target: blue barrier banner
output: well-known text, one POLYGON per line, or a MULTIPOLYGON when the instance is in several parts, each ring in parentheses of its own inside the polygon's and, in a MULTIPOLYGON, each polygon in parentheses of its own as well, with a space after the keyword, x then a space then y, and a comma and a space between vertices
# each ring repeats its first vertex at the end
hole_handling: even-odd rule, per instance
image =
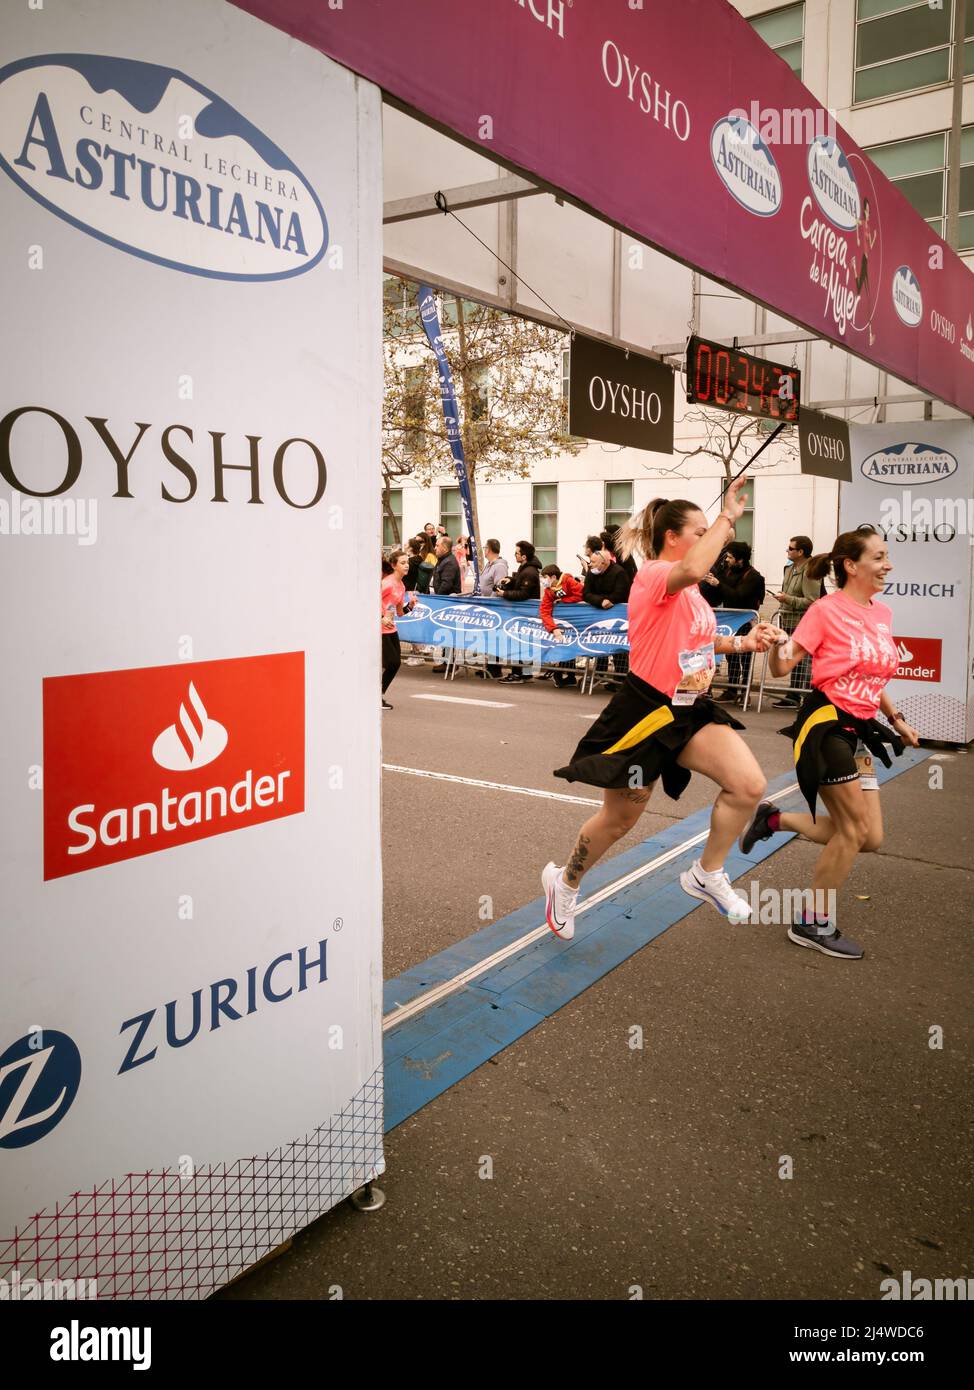
POLYGON ((474 593, 480 594, 480 576, 478 546, 473 524, 472 503, 459 423, 459 415, 451 371, 442 339, 434 292, 428 285, 421 285, 417 297, 423 328, 436 358, 440 381, 441 399, 448 440, 454 458, 455 470, 460 490, 467 532, 470 538, 473 568, 475 576, 474 593))
MULTIPOLYGON (((629 651, 627 604, 616 605, 609 609, 597 609, 585 604, 558 604, 553 617, 566 639, 558 642, 545 628, 539 616, 540 601, 530 600, 518 602, 473 596, 442 596, 420 594, 414 611, 396 622, 401 641, 456 649, 508 664, 550 664, 582 657, 610 655, 629 651)), ((732 635, 758 618, 754 610, 716 609, 718 635, 732 635)))

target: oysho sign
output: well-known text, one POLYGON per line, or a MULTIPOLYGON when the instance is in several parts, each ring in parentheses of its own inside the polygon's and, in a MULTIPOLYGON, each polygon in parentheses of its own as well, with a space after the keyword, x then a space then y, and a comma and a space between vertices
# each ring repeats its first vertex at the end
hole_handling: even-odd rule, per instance
POLYGON ((29 196, 74 227, 117 248, 174 269, 222 279, 272 280, 303 273, 321 261, 328 244, 327 217, 315 191, 285 152, 219 96, 175 69, 119 57, 63 54, 24 58, 0 70, 0 166, 29 196))
POLYGON ((673 444, 674 376, 672 371, 658 360, 623 350, 576 333, 572 339, 570 354, 569 429, 574 435, 660 452, 671 453, 673 444))
POLYGON ((848 421, 818 412, 802 406, 799 416, 799 448, 802 473, 831 478, 847 482, 851 480, 851 462, 848 421))

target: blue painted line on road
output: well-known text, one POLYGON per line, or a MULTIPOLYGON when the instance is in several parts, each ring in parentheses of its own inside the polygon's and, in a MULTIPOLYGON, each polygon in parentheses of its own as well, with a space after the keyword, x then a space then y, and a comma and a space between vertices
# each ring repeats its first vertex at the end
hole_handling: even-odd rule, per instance
MULTIPOLYGON (((700 852, 695 847, 579 916, 573 941, 560 941, 550 932, 461 989, 389 1031, 384 1038, 386 1133, 553 1014, 670 927, 704 905, 682 892, 678 876, 700 852)), ((386 1012, 479 963, 544 923, 545 900, 541 897, 385 983, 386 1012)), ((589 896, 707 828, 712 808, 707 807, 662 830, 638 846, 594 867, 584 878, 584 896, 589 896)), ((758 843, 747 857, 734 848, 724 866, 733 881, 796 837, 788 831, 758 843)), ((907 749, 890 770, 877 765, 881 785, 931 757, 929 751, 907 749)), ((768 799, 795 779, 788 773, 769 784, 768 799)), ((781 803, 791 809, 804 804, 797 790, 781 803)))

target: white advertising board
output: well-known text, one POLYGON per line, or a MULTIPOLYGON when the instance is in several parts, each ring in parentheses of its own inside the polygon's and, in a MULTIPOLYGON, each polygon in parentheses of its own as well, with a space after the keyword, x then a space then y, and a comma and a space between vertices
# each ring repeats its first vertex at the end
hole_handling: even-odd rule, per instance
POLYGON ((5 6, 0 95, 0 207, 5 237, 2 280, 8 352, 0 386, 0 582, 4 591, 0 867, 0 1281, 93 1280, 98 1298, 203 1298, 382 1170, 378 587, 362 583, 361 557, 378 554, 381 222, 380 97, 377 88, 221 0, 78 0, 70 6, 5 6))
POLYGON ((875 525, 886 538, 893 567, 882 599, 891 607, 901 663, 889 688, 891 697, 924 739, 963 743, 974 737, 974 693, 971 680, 972 528, 974 504, 974 424, 944 421, 849 427, 853 481, 840 485, 840 527, 844 532, 866 522, 875 525))

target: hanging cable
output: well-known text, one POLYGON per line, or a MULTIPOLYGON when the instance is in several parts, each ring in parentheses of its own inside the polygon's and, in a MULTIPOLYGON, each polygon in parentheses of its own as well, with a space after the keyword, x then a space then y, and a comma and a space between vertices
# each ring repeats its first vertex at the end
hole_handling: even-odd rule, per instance
POLYGON ((442 212, 451 216, 513 276, 527 287, 533 295, 558 319, 564 324, 573 338, 575 334, 575 327, 526 282, 523 277, 502 259, 497 252, 484 241, 451 210, 442 191, 437 191, 434 198, 437 208, 442 212))

